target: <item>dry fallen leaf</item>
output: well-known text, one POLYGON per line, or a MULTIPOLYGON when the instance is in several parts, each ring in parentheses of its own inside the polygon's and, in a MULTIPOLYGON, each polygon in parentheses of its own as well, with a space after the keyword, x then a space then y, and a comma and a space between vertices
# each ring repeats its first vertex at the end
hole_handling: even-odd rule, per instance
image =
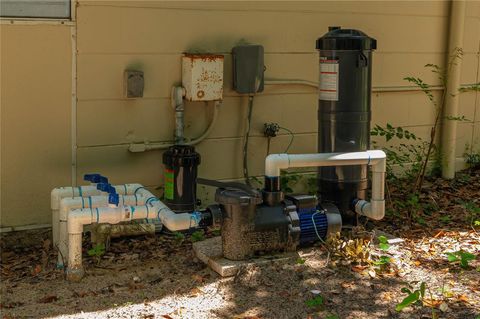
POLYGON ((426 306, 431 307, 435 307, 439 306, 442 302, 441 300, 432 299, 428 298, 424 298, 423 300, 423 304, 426 306))
POLYGON ((40 264, 38 264, 38 266, 37 264, 33 270, 32 269, 32 274, 33 276, 37 275, 41 272, 42 268, 40 264))
POLYGON ((361 273, 369 266, 364 266, 359 265, 355 266, 351 266, 353 267, 351 269, 355 272, 361 273))
POLYGON ((192 277, 192 279, 198 283, 202 283, 204 282, 204 278, 201 276, 197 274, 193 274, 192 277))
POLYGON ((390 301, 394 298, 392 298, 392 293, 390 292, 385 292, 382 294, 382 298, 388 301, 390 301))
POLYGON ((457 298, 457 300, 467 303, 469 303, 469 300, 467 296, 463 295, 458 295, 457 298))
POLYGON ((189 298, 190 297, 195 297, 199 296, 202 292, 203 291, 198 288, 199 287, 194 287, 194 288, 190 290, 189 298))
POLYGON ((38 303, 50 303, 58 300, 58 297, 55 295, 48 295, 50 296, 46 296, 38 300, 38 303))

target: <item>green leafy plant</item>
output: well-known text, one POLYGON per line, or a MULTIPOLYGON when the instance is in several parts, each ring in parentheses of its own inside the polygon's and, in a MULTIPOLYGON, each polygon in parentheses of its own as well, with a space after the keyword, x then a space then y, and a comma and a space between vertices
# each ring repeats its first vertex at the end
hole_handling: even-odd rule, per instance
POLYGON ((196 242, 205 240, 205 235, 203 230, 197 230, 191 234, 191 239, 190 237, 191 242, 196 242))
POLYGON ((178 232, 174 232, 173 235, 174 235, 174 239, 175 243, 179 245, 183 243, 185 239, 185 235, 182 233, 178 232))
POLYGON ((391 140, 391 139, 395 137, 401 139, 405 138, 406 139, 411 139, 415 140, 417 139, 416 135, 409 131, 404 129, 401 127, 395 127, 389 123, 387 123, 385 128, 379 125, 375 125, 375 127, 371 130, 370 134, 373 136, 384 136, 387 142, 391 140))
POLYGON ((458 251, 451 253, 447 253, 447 258, 449 262, 454 263, 459 263, 462 268, 467 270, 469 266, 469 262, 476 259, 476 256, 470 253, 462 251, 458 251))
MULTIPOLYGON (((456 93, 447 91, 449 80, 448 75, 451 69, 456 63, 457 60, 462 58, 463 54, 463 50, 460 48, 455 48, 454 52, 450 55, 446 68, 442 68, 435 64, 427 64, 424 66, 437 75, 437 77, 444 88, 441 98, 437 100, 432 93, 430 85, 424 82, 421 78, 415 77, 406 77, 403 79, 419 87, 426 96, 435 109, 435 120, 430 132, 430 139, 425 157, 423 158, 421 168, 415 180, 413 191, 418 192, 421 190, 425 176, 428 162, 435 149, 435 141, 437 137, 437 133, 444 111, 446 101, 448 96, 456 93)), ((450 119, 446 116, 445 120, 457 120, 453 118, 450 119)), ((459 90, 457 91, 460 93, 463 91, 459 90)), ((436 162, 439 162, 438 157, 436 162)))
POLYGON ((327 319, 340 319, 338 315, 334 314, 329 314, 324 318, 327 319))
POLYGON ((379 248, 382 250, 386 251, 390 248, 390 244, 389 246, 388 241, 387 237, 386 237, 382 235, 378 237, 379 244, 379 248))
POLYGON ((301 258, 299 258, 296 260, 296 264, 300 264, 301 265, 305 264, 306 260, 301 258))
POLYGON ((87 251, 87 254, 90 256, 95 258, 97 263, 97 265, 100 261, 101 257, 105 254, 106 248, 104 243, 100 243, 98 244, 97 244, 87 251))
POLYGON ((315 309, 321 308, 324 304, 324 298, 320 295, 319 295, 315 297, 304 302, 310 308, 317 308, 315 309))
POLYGON ((470 216, 469 217, 469 222, 475 226, 478 226, 477 222, 480 222, 476 219, 480 218, 480 207, 478 206, 473 202, 467 202, 463 203, 464 208, 466 209, 470 216))
POLYGON ((426 283, 422 282, 420 285, 419 289, 413 290, 414 291, 411 290, 407 287, 403 287, 400 291, 407 294, 407 295, 400 303, 396 305, 395 310, 399 312, 403 310, 405 308, 411 305, 423 300, 425 296, 426 287, 426 283))
POLYGON ((293 193, 293 187, 300 181, 301 177, 299 174, 295 173, 289 173, 285 171, 281 172, 280 182, 281 186, 281 190, 286 193, 293 193))
POLYGON ((469 153, 464 153, 465 161, 469 167, 470 168, 475 168, 480 167, 480 153, 476 153, 473 152, 469 153))
POLYGON ((212 231, 211 229, 211 234, 214 236, 220 236, 221 234, 221 229, 213 229, 212 231))
MULTIPOLYGON (((427 143, 413 133, 401 127, 395 127, 387 122, 385 127, 377 124, 370 132, 371 136, 385 137, 385 146, 382 148, 385 152, 387 156, 387 180, 394 180, 398 177, 393 170, 397 166, 403 170, 402 176, 408 179, 414 178, 420 170, 422 160, 426 154, 427 143), (394 141, 397 140, 401 143, 394 143, 393 145, 389 145, 391 141, 394 141)), ((373 147, 377 147, 377 141, 372 141, 373 147)))
POLYGON ((451 220, 450 216, 446 215, 439 217, 439 220, 443 223, 449 223, 451 220))
POLYGON ((385 266, 390 264, 391 260, 391 258, 387 256, 380 256, 378 260, 374 261, 373 264, 379 266, 385 266))

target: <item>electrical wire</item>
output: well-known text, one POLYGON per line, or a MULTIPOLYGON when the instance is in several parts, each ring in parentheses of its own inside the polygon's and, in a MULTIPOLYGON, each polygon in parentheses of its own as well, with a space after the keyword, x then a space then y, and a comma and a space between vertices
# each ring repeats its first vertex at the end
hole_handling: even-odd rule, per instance
POLYGON ((253 101, 254 97, 251 95, 248 99, 248 107, 247 124, 247 128, 244 137, 243 158, 243 173, 245 181, 247 185, 251 186, 248 169, 248 145, 251 126, 251 122, 253 107, 253 101))
POLYGON ((280 127, 278 128, 284 130, 289 133, 291 137, 290 140, 290 141, 284 152, 285 153, 287 153, 290 148, 292 144, 294 139, 294 135, 292 131, 288 129, 283 127, 280 127))
POLYGON ((271 137, 269 137, 271 136, 267 137, 267 157, 270 153, 270 147, 271 141, 271 137))

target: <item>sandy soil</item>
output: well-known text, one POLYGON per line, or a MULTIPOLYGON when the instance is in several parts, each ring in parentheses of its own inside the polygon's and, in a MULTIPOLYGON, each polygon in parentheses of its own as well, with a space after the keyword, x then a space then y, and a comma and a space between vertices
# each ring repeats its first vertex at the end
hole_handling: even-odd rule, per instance
MULTIPOLYGON (((464 194, 474 205, 479 204, 479 176, 453 190, 441 183, 431 182, 429 196, 440 196, 435 200, 438 205, 431 214, 425 214, 419 224, 407 225, 394 216, 373 228, 378 235, 381 230, 404 239, 402 243, 392 244, 387 251, 380 250, 376 241, 364 246, 370 260, 379 260, 379 256, 389 256, 389 265, 380 266, 372 263, 359 264, 357 255, 343 251, 344 257, 339 257, 334 244, 299 250, 300 259, 244 268, 234 277, 222 279, 194 257, 188 237, 183 243, 177 243, 173 235, 145 236, 113 240, 110 249, 98 262, 85 254, 86 275, 81 282, 73 283, 65 280, 63 271, 54 269, 55 253, 50 244, 48 230, 24 233, 13 233, 2 237, 1 268, 1 313, 3 318, 249 318, 442 318, 477 319, 480 314, 480 228, 465 222, 469 211, 462 209, 465 205, 453 199, 464 194), (424 302, 408 307, 400 313, 394 307, 407 295, 400 290, 409 285, 417 289, 421 281, 426 283, 427 291, 424 302), (477 255, 466 269, 447 260, 446 252, 462 250, 477 255), (448 223, 436 224, 430 220, 439 220, 438 213, 454 215, 448 223), (439 194, 446 186, 453 197, 439 194)), ((84 249, 90 248, 86 237, 84 249)), ((345 246, 351 241, 344 240, 345 246)))

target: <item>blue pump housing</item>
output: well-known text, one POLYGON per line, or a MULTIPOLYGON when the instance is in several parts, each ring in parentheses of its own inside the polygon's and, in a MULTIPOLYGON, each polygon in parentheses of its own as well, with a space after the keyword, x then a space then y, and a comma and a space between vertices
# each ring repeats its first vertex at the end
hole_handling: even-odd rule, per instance
POLYGON ((308 208, 304 208, 297 211, 299 217, 301 233, 300 234, 300 244, 302 245, 314 242, 319 240, 319 237, 322 239, 326 238, 328 227, 328 223, 326 215, 315 207, 310 207, 308 208))

